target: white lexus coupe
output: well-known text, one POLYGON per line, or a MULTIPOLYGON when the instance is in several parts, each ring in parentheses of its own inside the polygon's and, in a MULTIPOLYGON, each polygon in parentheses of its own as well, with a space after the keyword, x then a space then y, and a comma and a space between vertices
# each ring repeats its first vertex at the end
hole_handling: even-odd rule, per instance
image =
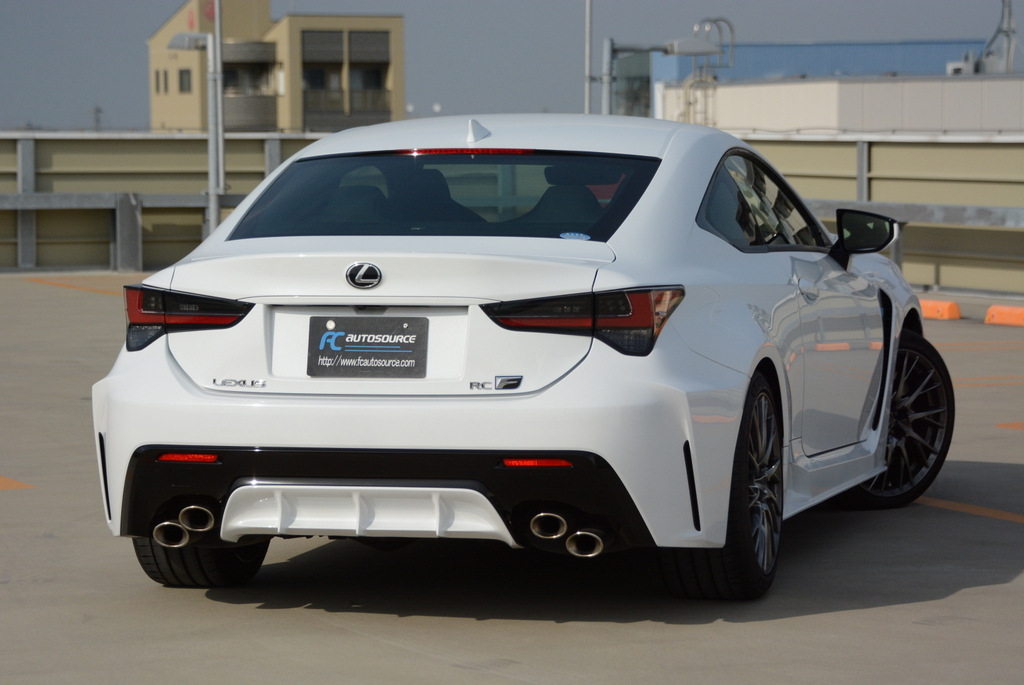
POLYGON ((747 144, 714 129, 634 118, 561 114, 432 118, 351 129, 314 143, 277 169, 189 257, 126 290, 126 347, 93 394, 96 445, 107 521, 113 534, 132 538, 142 570, 163 585, 203 587, 245 583, 258 571, 272 537, 474 538, 586 557, 631 547, 655 547, 670 590, 694 598, 755 598, 765 593, 774 578, 783 519, 838 494, 859 507, 900 507, 918 497, 936 477, 951 441, 955 402, 945 363, 923 336, 918 300, 892 263, 877 253, 894 239, 898 226, 884 217, 841 209, 832 238, 777 171, 747 144))

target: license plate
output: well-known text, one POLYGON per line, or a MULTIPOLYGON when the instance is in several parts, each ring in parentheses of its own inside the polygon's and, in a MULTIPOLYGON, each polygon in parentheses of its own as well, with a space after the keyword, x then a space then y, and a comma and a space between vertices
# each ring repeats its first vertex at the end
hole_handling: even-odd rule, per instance
POLYGON ((380 378, 424 378, 426 374, 428 319, 424 317, 311 317, 307 363, 307 374, 312 377, 380 378))

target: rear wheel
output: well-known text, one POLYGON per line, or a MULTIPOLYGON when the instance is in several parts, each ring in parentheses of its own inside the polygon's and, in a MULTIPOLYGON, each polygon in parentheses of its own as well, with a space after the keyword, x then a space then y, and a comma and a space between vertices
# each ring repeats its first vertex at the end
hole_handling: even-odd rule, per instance
POLYGON ((142 568, 151 579, 166 586, 177 587, 224 587, 244 584, 253 578, 260 568, 269 547, 269 540, 251 545, 216 548, 209 548, 188 546, 180 548, 165 548, 148 538, 133 538, 137 558, 142 568))
POLYGON ((879 509, 901 507, 917 499, 934 481, 943 464, 951 442, 954 419, 954 400, 952 382, 942 357, 927 340, 912 331, 902 331, 896 359, 891 395, 885 472, 842 494, 840 501, 850 506, 879 509))
POLYGON ((762 374, 756 374, 751 382, 743 413, 740 433, 734 457, 726 543, 722 549, 665 549, 660 551, 663 572, 668 588, 676 594, 694 599, 756 599, 767 591, 774 578, 781 534, 783 491, 780 419, 772 389, 762 374))

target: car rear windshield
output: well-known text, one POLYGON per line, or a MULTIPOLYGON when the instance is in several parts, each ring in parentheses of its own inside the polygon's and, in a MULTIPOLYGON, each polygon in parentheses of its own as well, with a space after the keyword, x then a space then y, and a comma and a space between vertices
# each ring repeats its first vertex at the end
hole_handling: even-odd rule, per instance
POLYGON ((410 151, 311 158, 293 163, 254 204, 232 233, 230 239, 294 236, 417 236, 495 236, 538 237, 606 241, 622 223, 646 189, 660 161, 646 157, 566 153, 529 150, 410 151))

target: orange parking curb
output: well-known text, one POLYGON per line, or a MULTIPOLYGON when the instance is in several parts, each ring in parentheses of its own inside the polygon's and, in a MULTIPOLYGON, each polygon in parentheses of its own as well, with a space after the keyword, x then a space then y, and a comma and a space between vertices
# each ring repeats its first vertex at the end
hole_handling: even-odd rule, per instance
POLYGON ((1020 307, 999 305, 991 305, 987 311, 985 319, 986 324, 1008 325, 1013 326, 1020 326, 1024 327, 1024 307, 1020 307))
POLYGON ((960 310, 956 302, 949 301, 927 300, 920 300, 923 315, 925 319, 944 320, 955 320, 961 318, 960 310))

